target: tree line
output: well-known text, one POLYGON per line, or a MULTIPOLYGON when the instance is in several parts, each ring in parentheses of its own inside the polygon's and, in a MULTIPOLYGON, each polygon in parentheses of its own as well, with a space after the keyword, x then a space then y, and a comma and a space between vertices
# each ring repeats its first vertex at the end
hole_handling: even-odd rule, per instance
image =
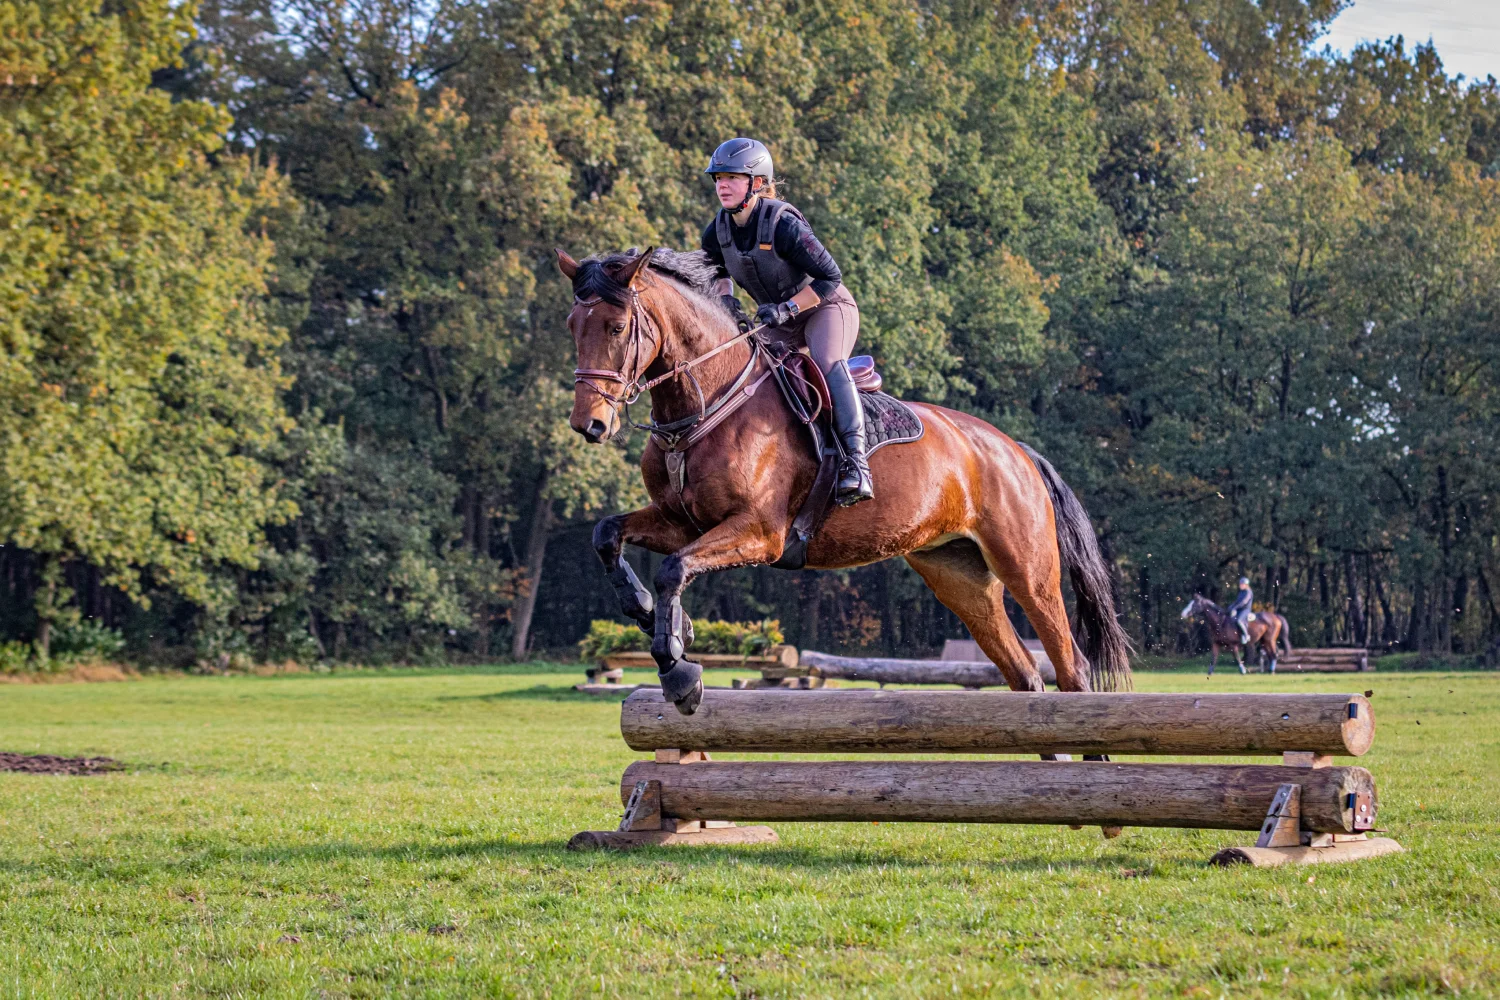
MULTIPOLYGON (((1340 55, 1317 45, 1341 0, 869 0, 472 2, 468 0, 0 0, 0 642, 28 644, 34 658, 118 633, 137 657, 165 662, 303 659, 422 662, 514 656, 570 644, 615 606, 586 542, 594 518, 641 503, 640 436, 588 447, 566 425, 574 360, 564 320, 572 297, 550 258, 653 244, 692 248, 715 203, 700 166, 723 137, 753 134, 774 149, 783 186, 836 256, 862 308, 862 341, 895 393, 971 411, 1050 456, 1085 499, 1116 577, 1118 607, 1141 650, 1178 651, 1190 640, 1176 613, 1195 590, 1217 597, 1241 574, 1292 620, 1298 640, 1474 654, 1500 637, 1500 487, 1496 363, 1500 348, 1500 85, 1448 76, 1435 49, 1394 38, 1340 55)), ((700 581, 690 600, 698 617, 779 618, 790 641, 809 647, 928 651, 963 628, 899 561, 836 574, 743 569, 700 581)))

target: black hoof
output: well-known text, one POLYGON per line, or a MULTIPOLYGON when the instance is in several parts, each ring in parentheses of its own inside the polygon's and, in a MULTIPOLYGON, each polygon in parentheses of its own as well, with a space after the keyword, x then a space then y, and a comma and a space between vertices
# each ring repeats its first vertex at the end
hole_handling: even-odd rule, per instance
POLYGON ((696 711, 703 697, 702 668, 699 664, 684 660, 679 660, 668 671, 659 671, 659 677, 664 697, 673 703, 682 714, 691 715, 696 711))

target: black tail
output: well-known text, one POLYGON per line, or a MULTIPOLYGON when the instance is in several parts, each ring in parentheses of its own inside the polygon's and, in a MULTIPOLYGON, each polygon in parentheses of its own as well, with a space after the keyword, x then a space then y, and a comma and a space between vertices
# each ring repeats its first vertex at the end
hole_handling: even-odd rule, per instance
POLYGON ((1038 469, 1052 499, 1060 556, 1068 571, 1076 599, 1075 641, 1091 665, 1091 689, 1106 691, 1126 691, 1133 687, 1129 658, 1130 643, 1116 616, 1109 573, 1100 551, 1089 516, 1076 496, 1049 462, 1028 445, 1017 442, 1038 469))
POLYGON ((1281 623, 1281 629, 1280 636, 1284 649, 1284 654, 1289 654, 1293 652, 1293 647, 1290 638, 1290 626, 1285 616, 1278 613, 1281 623))

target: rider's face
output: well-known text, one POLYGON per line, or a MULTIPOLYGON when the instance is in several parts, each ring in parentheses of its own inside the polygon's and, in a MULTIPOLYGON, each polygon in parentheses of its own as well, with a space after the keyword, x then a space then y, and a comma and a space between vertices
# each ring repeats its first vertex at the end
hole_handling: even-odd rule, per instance
POLYGON ((749 176, 741 174, 718 173, 714 175, 717 195, 723 207, 727 209, 736 209, 745 199, 751 180, 749 176))

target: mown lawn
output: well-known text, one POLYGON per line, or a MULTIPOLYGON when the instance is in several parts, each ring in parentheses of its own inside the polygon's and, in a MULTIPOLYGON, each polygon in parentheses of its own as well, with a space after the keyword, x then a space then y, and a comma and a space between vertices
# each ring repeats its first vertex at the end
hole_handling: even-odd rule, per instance
POLYGON ((1381 821, 1410 853, 1356 865, 1274 870, 1211 870, 1203 862, 1221 845, 1250 842, 1248 833, 1135 830, 1108 842, 1096 831, 1025 827, 779 824, 779 846, 616 855, 566 853, 562 846, 576 830, 611 828, 618 819, 617 777, 633 755, 618 738, 616 704, 571 693, 578 667, 523 667, 464 672, 362 672, 270 678, 182 678, 111 684, 0 687, 0 750, 119 757, 129 771, 87 778, 0 774, 0 995, 429 996, 1404 996, 1500 992, 1500 674, 1458 672, 1335 676, 1138 674, 1141 690, 1373 690, 1379 735, 1367 758, 1381 794, 1381 821))

